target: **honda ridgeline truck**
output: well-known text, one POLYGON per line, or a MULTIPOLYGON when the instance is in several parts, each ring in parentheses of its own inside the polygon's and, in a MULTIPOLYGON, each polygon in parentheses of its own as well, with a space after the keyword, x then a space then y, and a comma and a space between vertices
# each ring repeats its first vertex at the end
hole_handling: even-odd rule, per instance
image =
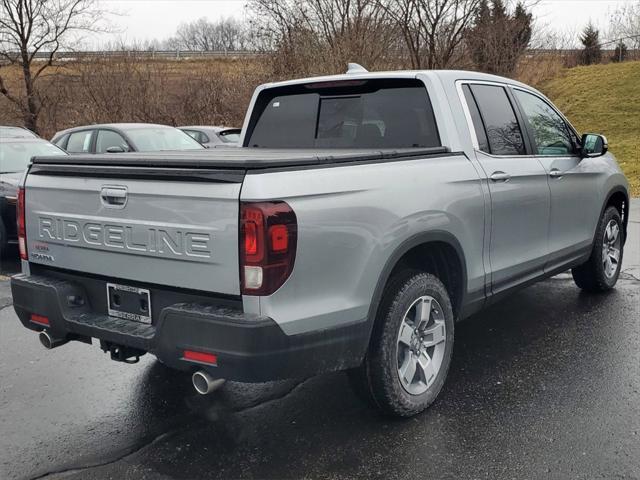
POLYGON ((193 372, 193 384, 200 393, 208 393, 218 378, 249 382, 305 377, 327 371, 347 370, 356 390, 386 412, 408 417, 430 406, 443 386, 452 357, 455 323, 516 289, 571 268, 577 286, 592 293, 613 288, 620 272, 628 217, 628 185, 602 135, 579 134, 553 104, 538 91, 510 79, 461 71, 418 71, 373 73, 352 67, 347 74, 261 85, 254 93, 243 127, 242 148, 199 152, 35 157, 19 191, 19 241, 23 272, 12 279, 13 304, 23 326, 38 332, 45 347, 58 347, 71 340, 90 343, 94 338, 114 360, 134 362, 147 351, 171 368, 193 372))

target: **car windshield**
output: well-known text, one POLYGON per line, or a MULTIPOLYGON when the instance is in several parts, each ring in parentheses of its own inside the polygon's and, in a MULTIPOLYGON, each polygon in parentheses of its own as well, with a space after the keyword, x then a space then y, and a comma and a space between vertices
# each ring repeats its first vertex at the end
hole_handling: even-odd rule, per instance
POLYGON ((158 127, 151 127, 149 128, 130 129, 126 132, 138 151, 143 152, 188 150, 203 149, 202 145, 187 134, 178 129, 158 127))
POLYGON ((28 165, 33 156, 49 156, 66 155, 66 153, 54 145, 43 141, 41 142, 14 142, 0 143, 0 173, 10 173, 23 171, 28 165))

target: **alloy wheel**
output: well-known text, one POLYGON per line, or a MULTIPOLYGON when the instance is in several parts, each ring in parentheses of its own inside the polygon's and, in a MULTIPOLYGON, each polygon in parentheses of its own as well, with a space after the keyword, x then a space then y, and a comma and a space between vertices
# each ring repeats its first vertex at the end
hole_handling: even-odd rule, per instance
POLYGON ((414 301, 406 312, 400 325, 397 341, 397 370, 399 379, 402 386, 409 394, 419 395, 425 392, 435 380, 443 362, 446 343, 446 330, 444 313, 438 301, 430 296, 422 296, 414 301))
POLYGON ((605 229, 602 247, 602 259, 605 276, 610 279, 614 277, 618 269, 621 253, 621 238, 619 224, 615 219, 610 220, 605 229))

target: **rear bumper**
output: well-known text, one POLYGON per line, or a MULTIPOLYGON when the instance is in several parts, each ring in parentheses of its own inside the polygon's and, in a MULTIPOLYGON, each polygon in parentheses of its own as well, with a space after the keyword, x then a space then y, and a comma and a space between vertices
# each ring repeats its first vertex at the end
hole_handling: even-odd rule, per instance
POLYGON ((288 378, 302 378, 318 373, 357 366, 361 361, 367 344, 367 329, 364 323, 358 323, 345 327, 292 336, 286 335, 273 319, 243 313, 232 306, 212 302, 177 302, 163 307, 154 317, 153 324, 149 325, 108 316, 98 308, 94 309, 89 286, 85 289, 83 283, 44 275, 17 275, 10 280, 15 310, 22 324, 28 329, 40 331, 46 328, 51 334, 61 338, 94 338, 117 345, 152 353, 168 366, 182 370, 205 370, 215 377, 247 382, 258 382, 288 378), (217 366, 210 366, 183 359, 184 349, 212 353, 217 356, 217 366), (32 321, 32 315, 47 317, 50 326, 46 327, 32 321))

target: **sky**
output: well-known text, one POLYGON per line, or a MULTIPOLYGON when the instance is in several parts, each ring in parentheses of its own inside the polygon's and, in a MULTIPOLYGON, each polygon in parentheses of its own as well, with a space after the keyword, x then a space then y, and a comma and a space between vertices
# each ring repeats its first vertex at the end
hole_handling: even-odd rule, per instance
MULTIPOLYGON (((97 41, 113 41, 120 40, 127 43, 157 39, 162 40, 173 35, 180 23, 192 21, 204 16, 212 20, 226 17, 244 18, 246 0, 100 0, 105 9, 120 13, 111 18, 111 22, 116 28, 118 32, 97 41)), ((541 0, 533 9, 538 22, 549 26, 555 30, 578 32, 591 20, 600 27, 606 27, 611 11, 621 5, 639 0, 541 0)))

